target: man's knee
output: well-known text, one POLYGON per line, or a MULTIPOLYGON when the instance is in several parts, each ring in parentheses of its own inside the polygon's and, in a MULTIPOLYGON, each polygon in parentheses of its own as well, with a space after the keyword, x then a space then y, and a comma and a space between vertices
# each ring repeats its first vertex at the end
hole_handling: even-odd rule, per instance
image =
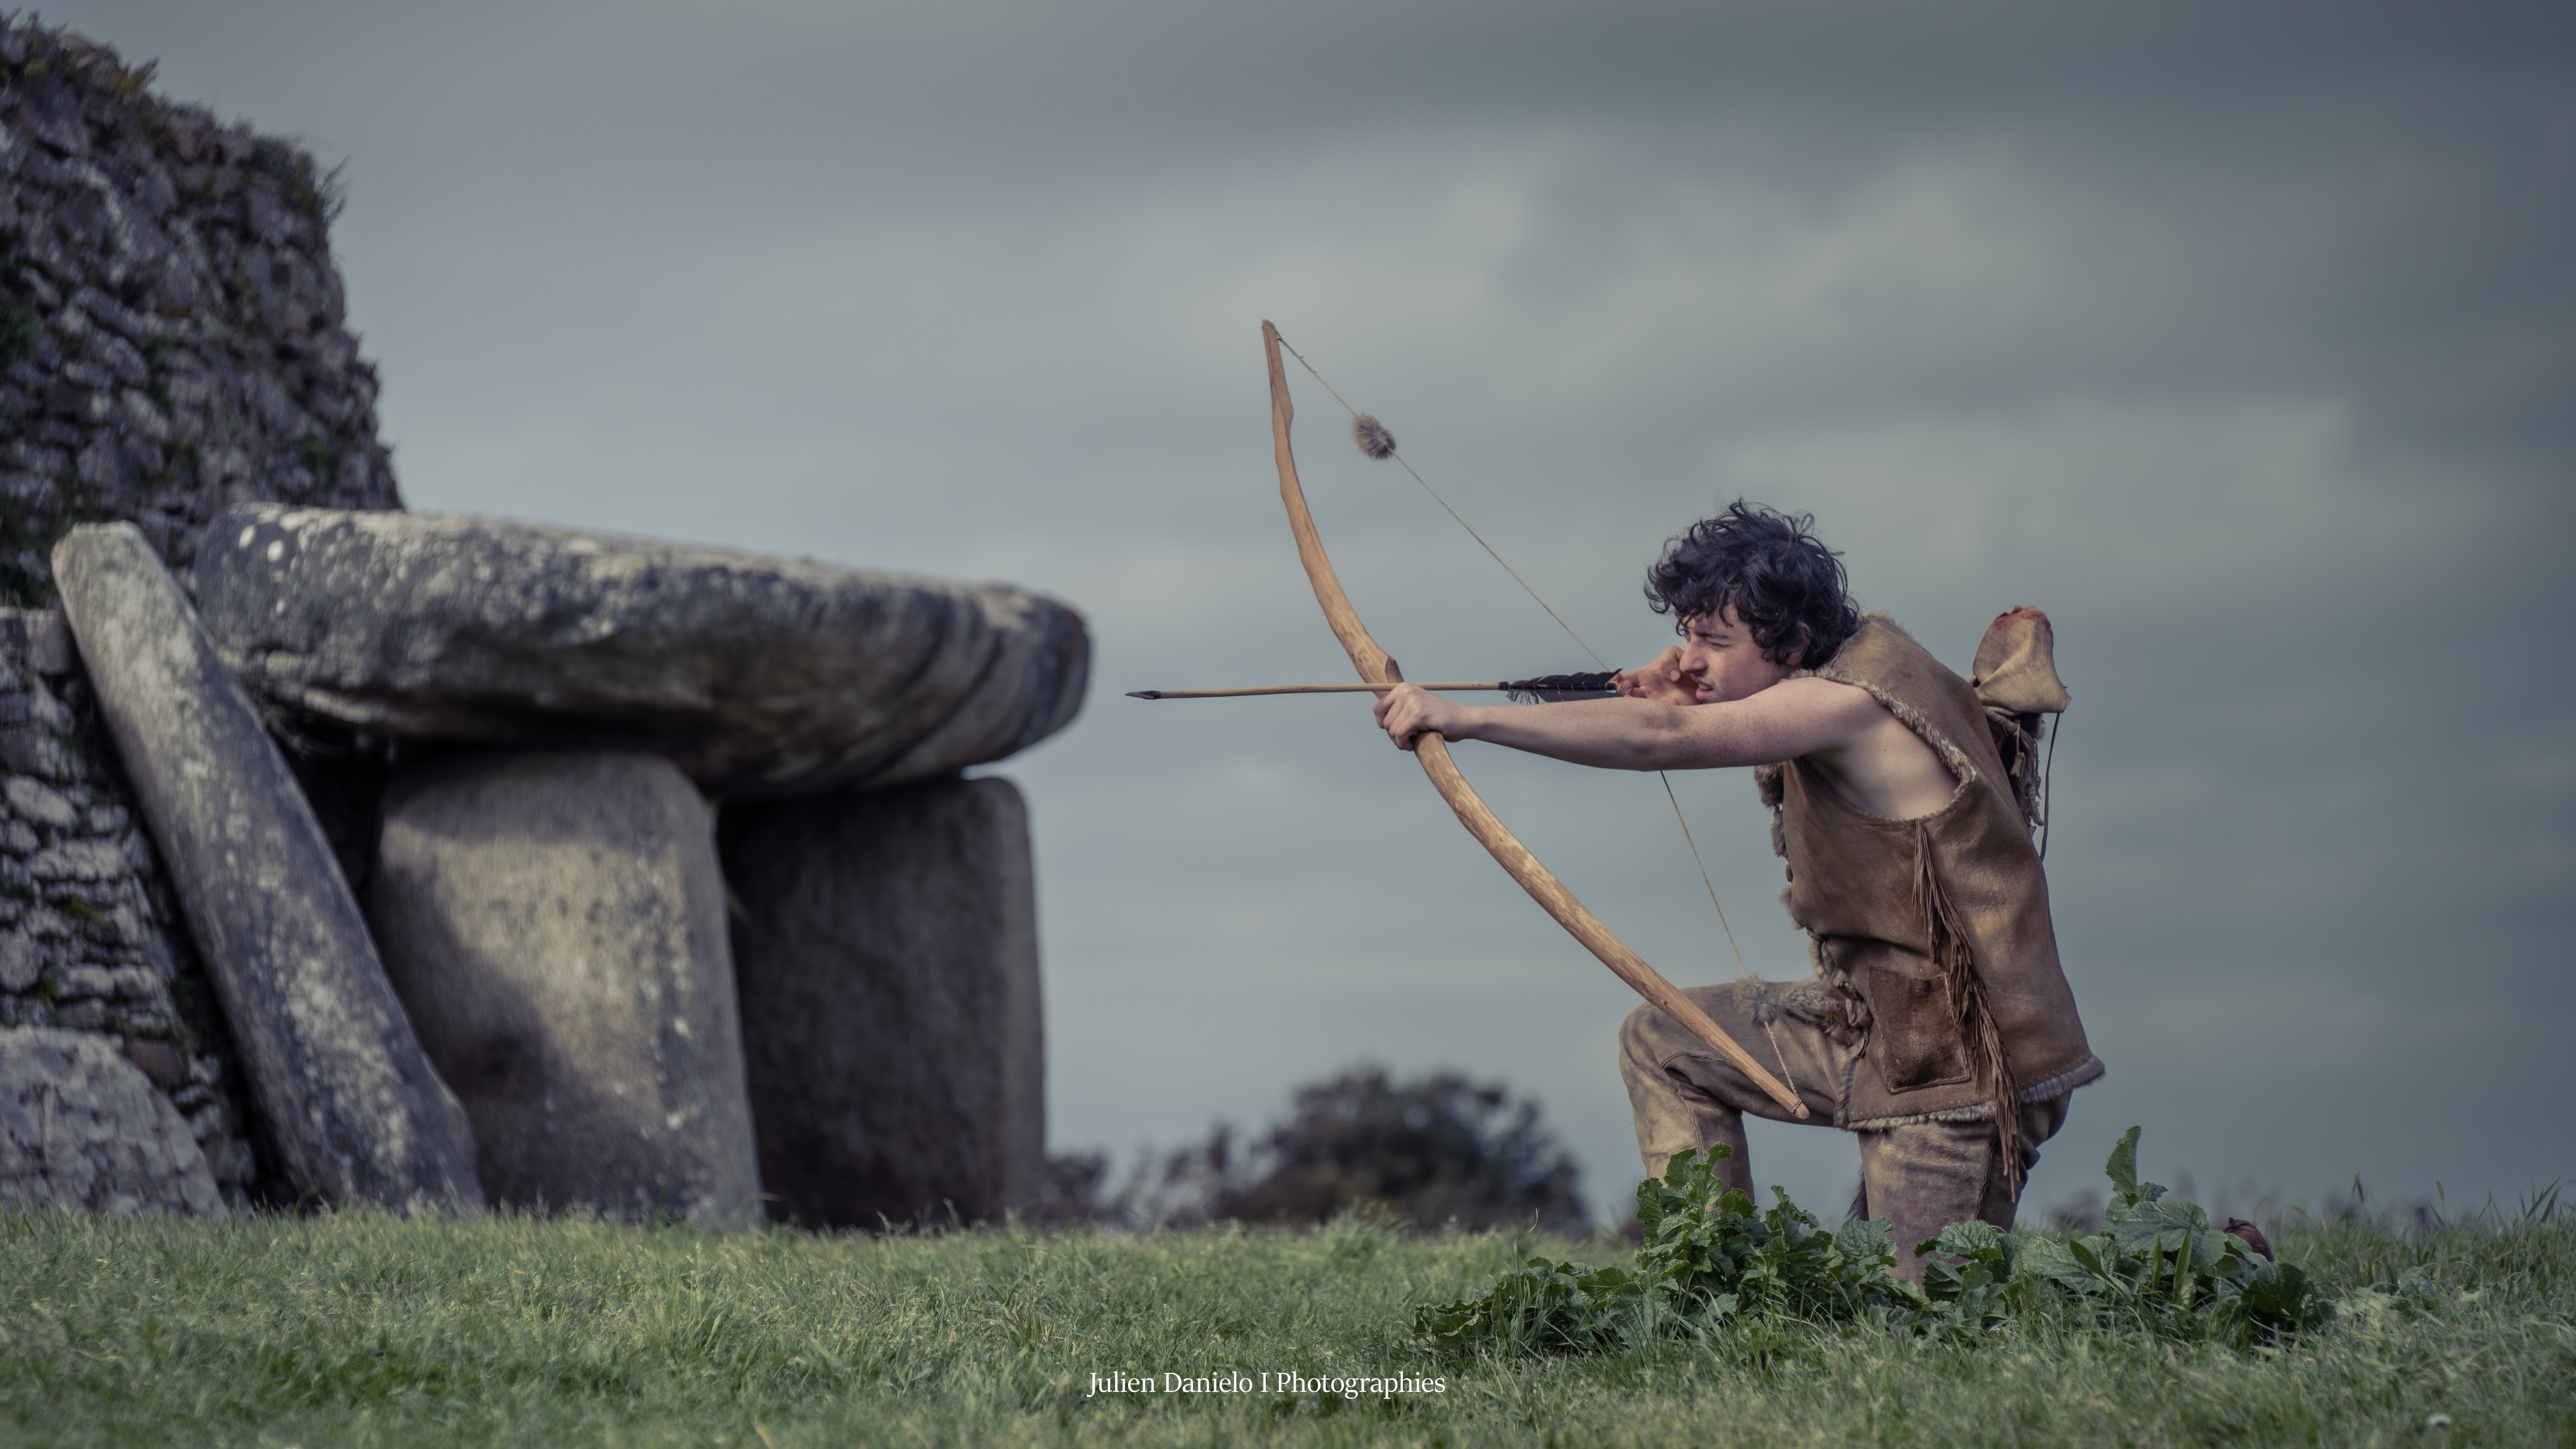
POLYGON ((1663 1075, 1664 1061, 1670 1050, 1669 1036, 1670 1018, 1652 1005, 1641 1005, 1624 1019, 1618 1030, 1620 1063, 1623 1077, 1632 1080, 1657 1078, 1663 1075))

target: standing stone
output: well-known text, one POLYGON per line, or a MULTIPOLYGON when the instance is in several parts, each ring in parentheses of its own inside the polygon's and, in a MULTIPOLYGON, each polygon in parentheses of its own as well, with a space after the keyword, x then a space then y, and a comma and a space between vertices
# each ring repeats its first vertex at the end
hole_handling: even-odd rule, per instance
POLYGON ((135 527, 119 524, 74 528, 56 548, 51 562, 89 679, 204 958, 290 1185, 325 1202, 473 1210, 482 1206, 466 1114, 422 1053, 322 832, 250 702, 227 671, 175 583, 135 527))
POLYGON ((482 1185, 500 1203, 723 1221, 757 1218, 760 1192, 712 814, 697 790, 667 761, 634 754, 475 754, 404 766, 389 787, 369 908, 394 982, 429 1053, 472 1117, 482 1185))
POLYGON ((1034 886, 1025 804, 1009 781, 984 777, 725 810, 726 875, 742 904, 733 935, 761 1169, 779 1217, 817 1227, 993 1217, 1034 1197, 1044 1172, 1043 1059, 1034 886))
POLYGON ((0 1202, 49 1202, 119 1218, 152 1211, 220 1215, 226 1208, 202 1152, 180 1111, 105 1037, 67 1031, 23 1028, 0 1030, 0 1202))
POLYGON ((390 737, 661 754, 715 799, 762 799, 931 778, 1009 755, 1061 729, 1079 709, 1087 676, 1087 633, 1073 609, 1024 591, 475 517, 319 510, 247 503, 217 516, 197 555, 198 598, 209 630, 250 690, 282 713, 390 737))

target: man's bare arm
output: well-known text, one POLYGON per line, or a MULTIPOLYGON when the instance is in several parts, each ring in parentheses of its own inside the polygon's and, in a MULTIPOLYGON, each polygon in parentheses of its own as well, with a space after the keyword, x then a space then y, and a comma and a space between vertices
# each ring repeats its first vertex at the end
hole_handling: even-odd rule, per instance
POLYGON ((1466 705, 1407 686, 1387 694, 1377 705, 1377 718, 1399 745, 1409 749, 1413 736, 1428 729, 1453 740, 1478 740, 1593 767, 1646 771, 1766 764, 1845 747, 1885 712, 1861 689, 1814 678, 1787 680, 1739 701, 1686 706, 1638 697, 1527 706, 1466 705))

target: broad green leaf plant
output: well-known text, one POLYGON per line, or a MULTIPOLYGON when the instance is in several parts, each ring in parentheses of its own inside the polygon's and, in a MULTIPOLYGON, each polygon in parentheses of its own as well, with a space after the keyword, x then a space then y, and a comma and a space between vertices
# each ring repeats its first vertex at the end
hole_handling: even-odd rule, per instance
POLYGON ((1639 1183, 1636 1205, 1644 1241, 1626 1269, 1531 1257, 1479 1297, 1416 1309, 1416 1329, 1437 1350, 1460 1351, 1486 1345, 1521 1351, 1579 1352, 1696 1335, 1730 1324, 1876 1325, 1895 1332, 1973 1339, 2041 1318, 2188 1340, 2212 1339, 2246 1345, 2321 1326, 2331 1315, 2296 1265, 2264 1261, 2240 1240, 2214 1227, 2198 1204, 2165 1200, 2165 1187, 2136 1178, 2137 1127, 2130 1128, 2105 1164, 2114 1191, 2099 1233, 2064 1240, 1971 1222, 1951 1226, 1917 1250, 1938 1253, 1920 1288, 1894 1277, 1889 1220, 1852 1221, 1829 1233, 1778 1188, 1767 1211, 1714 1176, 1729 1148, 1674 1155, 1663 1177, 1639 1183))
POLYGON ((2067 1239, 1999 1231, 1981 1221, 1952 1225, 1924 1247, 1942 1253, 1925 1274, 1926 1323, 1947 1330, 1984 1330, 2020 1314, 2067 1310, 2111 1328, 2126 1327, 2186 1340, 2214 1337, 2245 1343, 2321 1326, 2331 1314, 2296 1264, 2266 1261, 2243 1241, 2213 1226, 2199 1204, 2165 1198, 2165 1187, 2136 1177, 2138 1127, 2126 1131, 2105 1165, 2113 1190, 2099 1233, 2067 1239))

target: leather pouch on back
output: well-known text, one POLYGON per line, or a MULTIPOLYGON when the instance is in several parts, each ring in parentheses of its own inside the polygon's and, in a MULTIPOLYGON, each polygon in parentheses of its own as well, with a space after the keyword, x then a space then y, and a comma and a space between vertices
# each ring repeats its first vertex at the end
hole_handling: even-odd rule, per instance
POLYGON ((1958 1025, 1941 978, 1908 976, 1882 967, 1869 971, 1858 981, 1873 1019, 1866 1052, 1892 1094, 1967 1081, 1971 1073, 1958 1025))

